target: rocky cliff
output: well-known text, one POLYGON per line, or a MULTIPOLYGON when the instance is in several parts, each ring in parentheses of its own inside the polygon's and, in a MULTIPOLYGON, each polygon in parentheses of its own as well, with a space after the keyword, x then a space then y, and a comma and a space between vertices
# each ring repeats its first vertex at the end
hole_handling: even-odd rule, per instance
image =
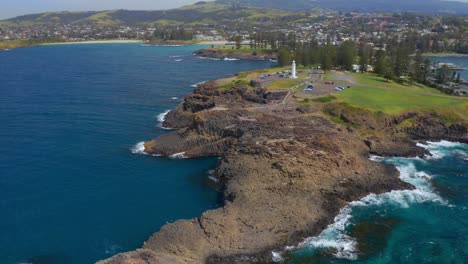
POLYGON ((425 150, 415 147, 414 139, 446 139, 468 141, 466 123, 445 124, 432 115, 409 114, 396 117, 380 115, 338 104, 332 104, 317 108, 300 106, 291 97, 287 103, 281 103, 264 90, 253 91, 240 85, 221 92, 213 82, 201 85, 176 108, 168 114, 164 125, 178 130, 145 143, 147 153, 167 156, 182 152, 187 157, 216 156, 222 157, 214 175, 224 187, 224 207, 205 212, 200 217, 188 220, 181 220, 164 226, 147 240, 141 249, 117 255, 99 263, 234 263, 244 261, 263 263, 271 261, 271 251, 287 245, 293 245, 310 236, 316 235, 328 225, 341 208, 351 201, 359 199, 371 193, 379 193, 412 187, 399 180, 397 170, 392 166, 370 161, 368 157, 371 153, 383 155, 425 155, 425 150), (341 119, 340 125, 329 120, 341 119))

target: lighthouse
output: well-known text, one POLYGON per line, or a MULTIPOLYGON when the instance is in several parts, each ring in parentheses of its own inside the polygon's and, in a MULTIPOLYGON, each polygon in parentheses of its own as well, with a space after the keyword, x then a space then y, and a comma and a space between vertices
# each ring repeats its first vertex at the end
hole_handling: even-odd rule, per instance
POLYGON ((297 79, 296 67, 296 63, 293 59, 292 63, 292 67, 291 78, 293 79, 297 79))

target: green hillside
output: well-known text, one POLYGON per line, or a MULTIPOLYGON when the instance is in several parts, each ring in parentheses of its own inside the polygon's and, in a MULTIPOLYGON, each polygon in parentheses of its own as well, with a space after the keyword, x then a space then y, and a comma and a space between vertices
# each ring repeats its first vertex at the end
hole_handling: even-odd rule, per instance
POLYGON ((91 12, 53 12, 21 16, 1 21, 0 26, 5 27, 25 26, 43 24, 80 24, 91 23, 107 25, 182 25, 210 24, 236 21, 240 23, 247 23, 252 25, 261 24, 290 23, 305 18, 306 14, 292 11, 283 11, 279 10, 254 7, 238 7, 210 2, 199 2, 199 3, 175 9, 168 10, 148 11, 113 10, 109 11, 91 12))

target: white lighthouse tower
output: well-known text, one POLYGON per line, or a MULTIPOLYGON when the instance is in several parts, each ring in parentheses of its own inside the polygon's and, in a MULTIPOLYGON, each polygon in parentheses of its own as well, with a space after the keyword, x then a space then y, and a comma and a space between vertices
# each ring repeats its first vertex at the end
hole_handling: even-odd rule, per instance
POLYGON ((291 78, 293 79, 297 79, 296 64, 296 63, 293 59, 292 64, 292 69, 291 78))

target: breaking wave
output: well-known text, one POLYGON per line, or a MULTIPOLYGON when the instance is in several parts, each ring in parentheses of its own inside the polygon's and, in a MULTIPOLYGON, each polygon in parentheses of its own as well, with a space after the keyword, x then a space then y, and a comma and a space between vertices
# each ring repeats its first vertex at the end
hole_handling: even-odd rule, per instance
POLYGON ((208 81, 201 81, 203 82, 199 82, 191 85, 191 87, 195 88, 199 85, 206 83, 208 81))
POLYGON ((134 154, 148 155, 149 154, 145 152, 145 145, 144 147, 145 142, 139 142, 130 149, 133 154, 134 154))
POLYGON ((176 159, 186 159, 187 157, 186 155, 185 157, 185 152, 179 152, 181 153, 176 153, 172 155, 169 156, 169 158, 176 159))
MULTIPOLYGON (((308 238, 297 246, 293 247, 287 247, 281 252, 272 252, 272 259, 276 262, 283 262, 282 254, 289 251, 290 252, 303 248, 321 249, 325 248, 334 249, 334 256, 341 259, 356 260, 358 256, 357 242, 347 234, 346 229, 351 223, 353 208, 385 205, 390 206, 395 206, 401 208, 408 208, 411 204, 432 202, 437 204, 450 206, 446 200, 445 200, 435 192, 431 184, 431 180, 432 176, 425 172, 416 170, 415 162, 422 160, 419 158, 387 158, 376 156, 371 156, 370 159, 374 161, 394 164, 400 172, 400 179, 414 186, 415 190, 398 190, 380 194, 371 194, 358 201, 354 201, 344 208, 341 209, 339 213, 334 219, 334 223, 330 224, 320 235, 308 238)), ((438 159, 450 154, 458 153, 467 154, 459 148, 466 148, 465 144, 445 141, 439 142, 428 142, 427 145, 423 144, 418 144, 418 146, 426 148, 433 156, 427 158, 432 159, 436 158, 438 159)))
MULTIPOLYGON (((157 115, 156 118, 158 122, 158 127, 161 127, 159 128, 170 130, 171 128, 164 127, 163 124, 165 120, 167 115, 171 110, 167 110, 157 115)), ((174 98, 173 100, 175 100, 174 98)))
POLYGON ((238 61, 241 59, 233 58, 225 58, 222 60, 227 61, 238 61))
POLYGON ((454 153, 454 152, 463 148, 464 144, 462 143, 445 141, 435 142, 428 141, 426 144, 421 143, 417 143, 417 147, 418 146, 425 149, 430 152, 431 156, 426 156, 427 159, 441 159, 448 155, 450 155, 454 153))

